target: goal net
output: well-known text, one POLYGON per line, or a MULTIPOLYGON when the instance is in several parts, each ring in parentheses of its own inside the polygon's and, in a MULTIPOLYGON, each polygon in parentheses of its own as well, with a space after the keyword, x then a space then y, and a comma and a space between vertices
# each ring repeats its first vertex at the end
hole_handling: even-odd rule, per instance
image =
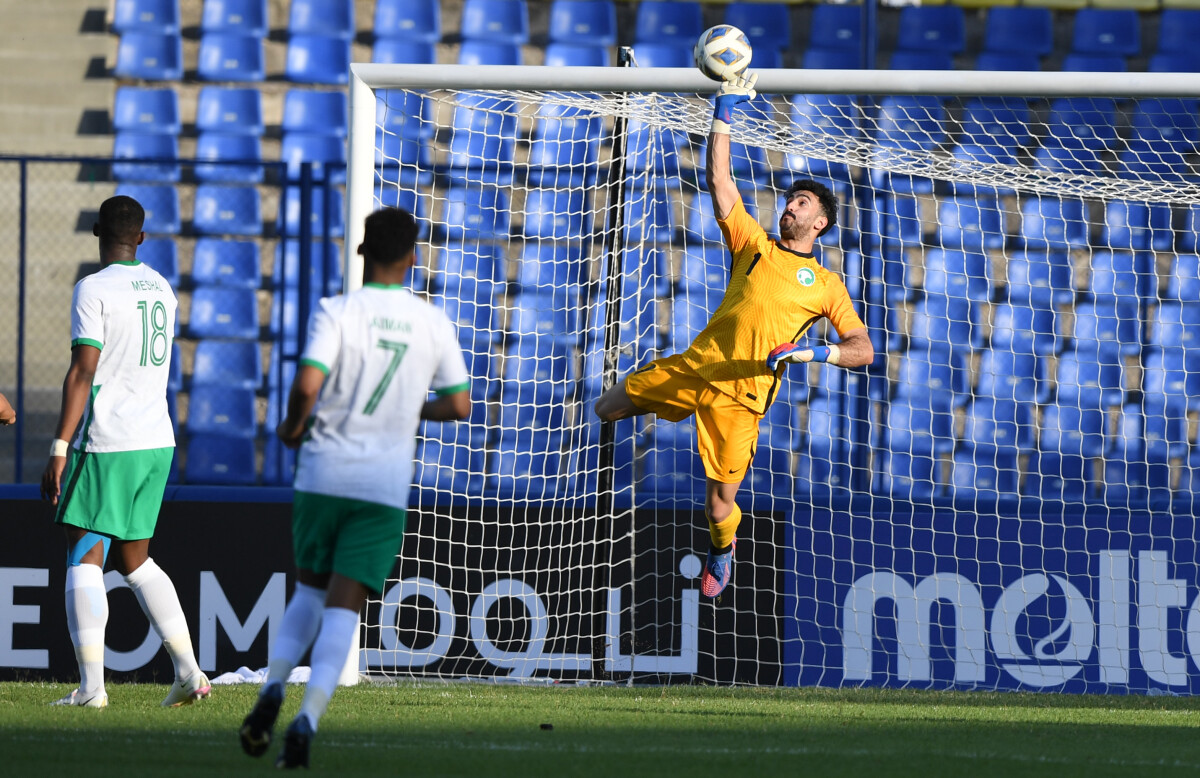
MULTIPOLYGON (((714 83, 689 70, 354 65, 346 256, 352 284, 364 214, 384 204, 413 210, 423 224, 412 287, 455 319, 473 379, 471 420, 423 426, 409 531, 392 580, 366 613, 360 669, 379 675, 555 681, 859 685, 1078 691, 1190 692, 1200 680, 1200 583, 1192 495, 1200 372, 1200 193, 1192 169, 1200 128, 1194 79, 1165 74, 763 71, 758 96, 733 122, 733 173, 748 210, 773 235, 785 187, 803 177, 826 182, 841 200, 837 227, 818 242, 821 264, 841 274, 876 347, 876 362, 864 369, 793 365, 761 424, 757 454, 737 499, 744 512, 732 582, 718 603, 699 597, 699 574, 709 544, 694 423, 640 418, 606 426, 591 411, 598 395, 637 366, 685 349, 723 299, 730 261, 702 181, 714 83)), ((806 336, 812 344, 837 342, 837 333, 820 323, 806 336)))

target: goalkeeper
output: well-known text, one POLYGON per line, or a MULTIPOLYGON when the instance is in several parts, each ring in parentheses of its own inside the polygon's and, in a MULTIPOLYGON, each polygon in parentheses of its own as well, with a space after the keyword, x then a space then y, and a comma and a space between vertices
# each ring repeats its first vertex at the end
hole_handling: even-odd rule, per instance
POLYGON ((712 541, 700 585, 706 597, 717 597, 730 581, 736 532, 743 514, 734 499, 755 452, 760 420, 774 398, 786 363, 819 361, 847 369, 867 365, 874 359, 874 347, 841 279, 820 265, 814 251, 814 241, 836 224, 838 200, 826 186, 814 181, 796 181, 786 191, 777 240, 770 238, 745 209, 730 172, 730 128, 733 107, 755 97, 756 75, 748 73, 719 87, 708 144, 705 176, 719 226, 732 255, 730 278, 724 298, 706 326, 683 353, 657 359, 633 371, 598 399, 594 413, 607 422, 648 413, 676 422, 695 414, 698 450, 707 476, 705 510, 712 541), (807 348, 795 344, 819 318, 828 318, 840 336, 840 344, 807 348))

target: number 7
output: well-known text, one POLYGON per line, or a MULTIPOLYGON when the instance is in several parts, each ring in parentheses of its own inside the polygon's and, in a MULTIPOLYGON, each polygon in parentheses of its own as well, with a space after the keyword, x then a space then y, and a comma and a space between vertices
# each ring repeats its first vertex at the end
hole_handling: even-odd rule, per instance
POLYGON ((364 415, 372 415, 376 409, 394 376, 409 344, 381 339, 376 343, 377 347, 392 352, 389 365, 380 381, 376 387, 363 410, 364 415))

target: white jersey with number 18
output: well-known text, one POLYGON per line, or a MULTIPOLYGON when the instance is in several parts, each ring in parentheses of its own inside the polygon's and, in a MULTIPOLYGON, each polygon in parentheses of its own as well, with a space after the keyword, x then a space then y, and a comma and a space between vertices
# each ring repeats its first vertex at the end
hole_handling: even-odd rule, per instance
POLYGON ((74 447, 99 453, 142 450, 173 447, 175 443, 166 397, 177 305, 175 294, 161 274, 137 261, 112 263, 79 281, 74 288, 71 318, 72 347, 87 345, 101 350, 90 396, 74 447))
POLYGON ((469 376, 453 325, 444 312, 417 297, 404 287, 367 284, 351 294, 321 299, 309 322, 308 340, 301 362, 327 373, 313 423, 297 459, 296 490, 407 508, 414 468, 415 442, 421 411, 430 390, 443 395, 468 389, 469 376))

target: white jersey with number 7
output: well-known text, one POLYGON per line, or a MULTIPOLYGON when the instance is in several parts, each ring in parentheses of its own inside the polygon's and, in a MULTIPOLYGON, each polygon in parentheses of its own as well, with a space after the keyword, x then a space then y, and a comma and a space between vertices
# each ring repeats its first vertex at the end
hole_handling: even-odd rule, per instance
POLYGON ((369 284, 346 295, 321 299, 309 322, 308 341, 300 364, 314 366, 326 373, 313 423, 298 456, 294 486, 297 490, 406 508, 413 477, 416 440, 421 411, 430 391, 447 395, 470 387, 466 365, 453 325, 444 312, 412 294, 406 287, 369 284))

